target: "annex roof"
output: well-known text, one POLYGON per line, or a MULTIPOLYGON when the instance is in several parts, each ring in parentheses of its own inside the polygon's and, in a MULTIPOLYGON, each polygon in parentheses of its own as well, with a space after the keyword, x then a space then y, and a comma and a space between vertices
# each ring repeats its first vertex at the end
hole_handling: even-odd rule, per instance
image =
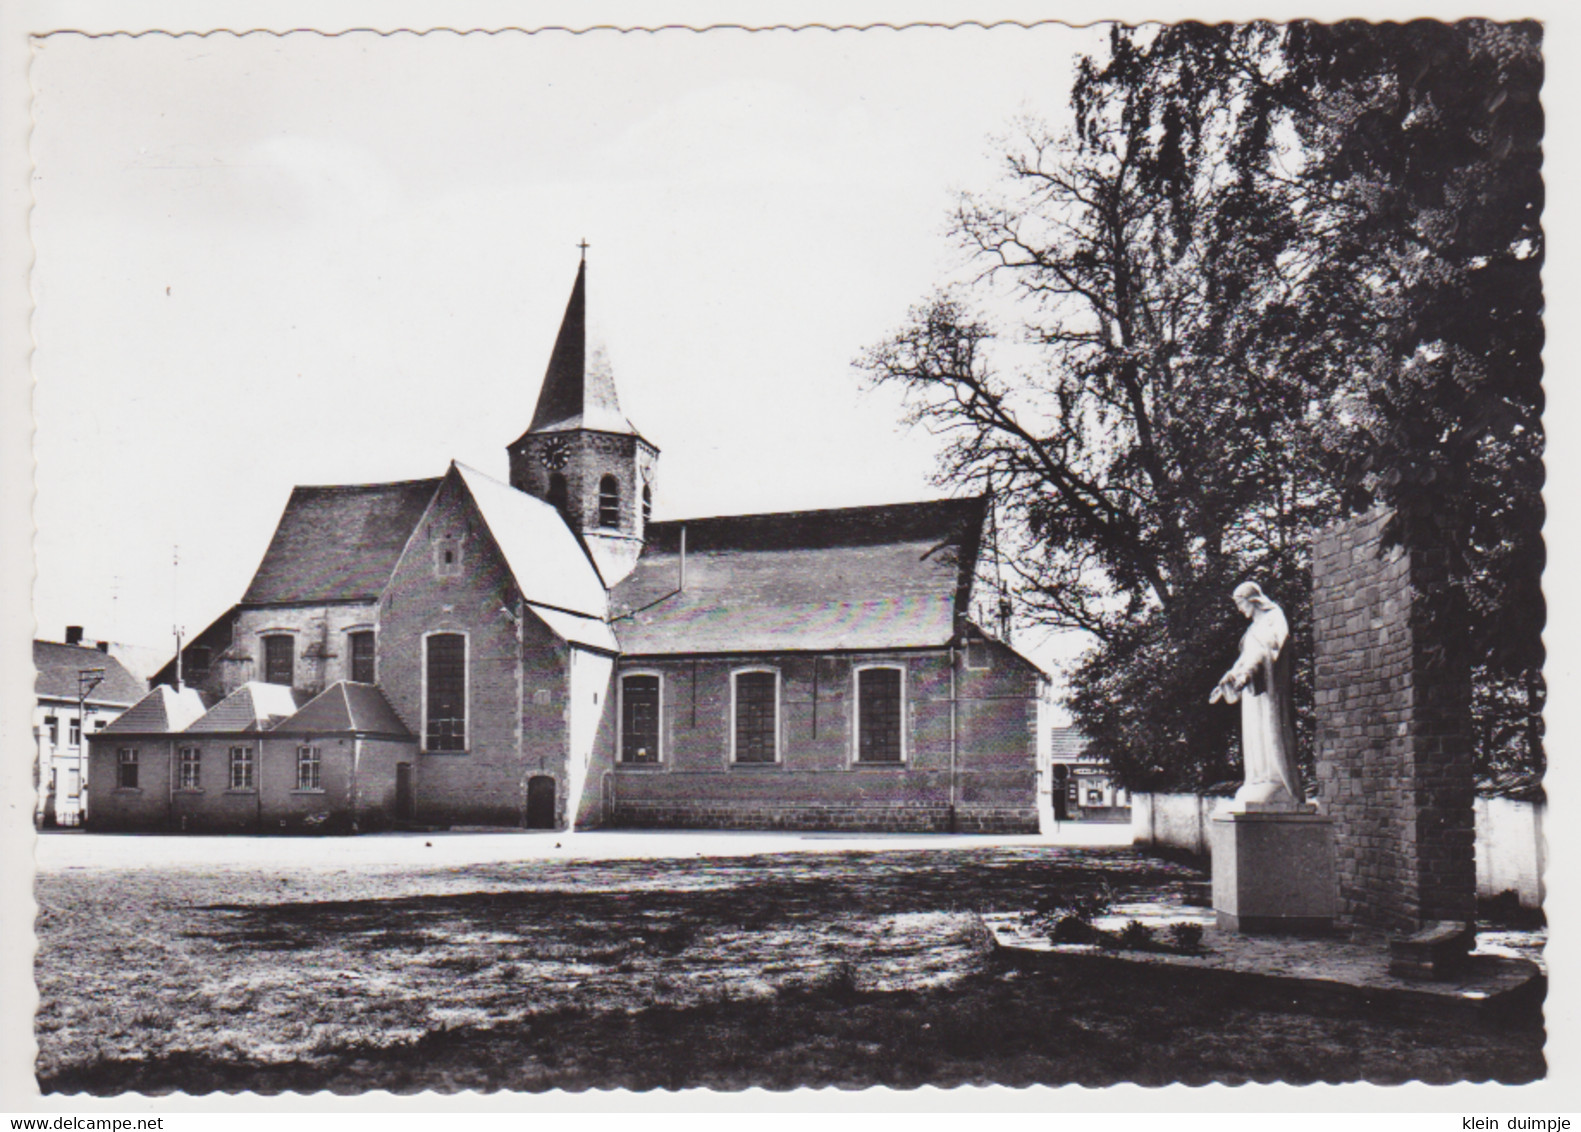
POLYGON ((535 606, 547 606, 582 615, 602 623, 607 613, 607 596, 600 576, 586 549, 553 506, 463 464, 452 463, 453 472, 460 477, 506 561, 525 600, 535 606))
POLYGON ((637 430, 621 412, 608 353, 596 334, 590 331, 587 310, 586 260, 580 265, 544 377, 532 421, 522 439, 530 433, 583 429, 637 435, 637 430))
POLYGON ((147 684, 127 671, 117 659, 96 648, 35 640, 33 644, 33 659, 35 670, 35 693, 38 698, 77 701, 79 693, 79 672, 86 669, 103 669, 103 680, 88 694, 87 702, 94 705, 131 706, 146 694, 147 684))
POLYGON ((185 729, 189 732, 239 732, 271 730, 282 721, 296 713, 298 705, 293 690, 286 686, 253 681, 242 685, 185 729))
POLYGON ((188 686, 179 692, 169 685, 158 685, 106 727, 100 734, 160 734, 183 731, 205 714, 205 707, 197 690, 188 686))
POLYGON ((411 738, 411 733, 376 685, 341 681, 332 685, 316 696, 294 714, 277 725, 273 730, 291 732, 343 732, 373 734, 411 738))
POLYGON ((404 547, 440 482, 439 478, 367 485, 301 486, 294 488, 264 556, 242 600, 242 604, 312 604, 333 601, 378 600, 404 547))
POLYGON ((967 607, 986 505, 982 497, 858 508, 675 521, 649 524, 647 545, 633 572, 613 590, 611 623, 625 653, 640 654, 853 650, 942 646, 952 641, 967 607), (685 584, 679 593, 681 535, 686 537, 685 584))

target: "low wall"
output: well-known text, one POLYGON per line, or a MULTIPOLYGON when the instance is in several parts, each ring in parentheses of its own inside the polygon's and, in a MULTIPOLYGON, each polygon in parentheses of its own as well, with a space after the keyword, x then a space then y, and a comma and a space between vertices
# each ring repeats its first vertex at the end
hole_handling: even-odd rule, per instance
POLYGON ((1202 796, 1191 794, 1161 794, 1133 792, 1131 799, 1131 820, 1134 844, 1189 853, 1207 861, 1210 853, 1208 821, 1215 810, 1229 803, 1230 797, 1202 796))
POLYGON ((1544 875, 1547 865, 1547 846, 1544 834, 1546 803, 1497 798, 1479 798, 1475 802, 1477 891, 1480 898, 1491 898, 1508 891, 1516 892, 1523 907, 1539 908, 1545 897, 1544 875))
MULTIPOLYGON (((1513 890, 1524 908, 1540 908, 1545 895, 1544 873, 1548 859, 1544 831, 1546 803, 1480 797, 1475 800, 1475 848, 1478 898, 1489 899, 1513 890)), ((1216 809, 1229 803, 1229 797, 1207 797, 1190 794, 1159 794, 1135 793, 1132 797, 1133 843, 1139 846, 1189 853, 1207 862, 1209 857, 1208 821, 1216 809)))

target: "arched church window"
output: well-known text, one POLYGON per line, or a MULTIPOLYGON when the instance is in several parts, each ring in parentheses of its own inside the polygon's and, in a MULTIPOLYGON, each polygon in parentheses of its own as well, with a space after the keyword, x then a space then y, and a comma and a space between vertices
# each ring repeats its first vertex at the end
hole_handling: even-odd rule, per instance
POLYGON ((642 517, 645 526, 651 520, 652 508, 652 494, 651 487, 644 485, 642 493, 642 517))
POLYGON ((599 494, 599 525, 603 527, 618 527, 620 503, 618 481, 614 475, 604 475, 600 481, 599 494))
POLYGON ((567 496, 567 483, 566 478, 562 473, 557 472, 550 474, 547 501, 564 515, 568 515, 567 496))

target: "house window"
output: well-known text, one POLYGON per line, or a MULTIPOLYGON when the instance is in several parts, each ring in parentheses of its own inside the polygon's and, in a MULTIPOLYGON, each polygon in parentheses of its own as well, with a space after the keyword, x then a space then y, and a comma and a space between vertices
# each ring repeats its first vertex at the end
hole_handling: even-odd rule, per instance
POLYGON ((547 501, 564 516, 569 517, 568 500, 568 490, 566 477, 562 473, 556 472, 550 475, 549 481, 547 501))
POLYGON ((96 733, 106 728, 108 721, 103 719, 96 719, 94 722, 94 729, 96 733))
POLYGON ((349 634, 350 671, 349 678, 353 683, 375 684, 375 656, 374 652, 375 634, 371 631, 360 631, 349 634))
POLYGON ((81 746, 82 726, 80 718, 71 718, 69 725, 69 745, 73 747, 81 746))
POLYGON ((197 790, 201 788, 201 749, 196 747, 182 747, 179 752, 179 788, 183 790, 197 790))
POLYGON ((253 751, 250 746, 234 746, 229 749, 229 788, 233 790, 250 790, 254 788, 254 762, 253 751))
POLYGON ((51 747, 59 746, 59 720, 57 716, 45 716, 45 722, 48 732, 51 747))
POLYGON ((614 475, 605 475, 600 479, 599 496, 599 526, 613 528, 619 525, 620 502, 618 481, 614 475))
POLYGON ((294 637, 284 634, 265 636, 263 639, 264 653, 264 679, 266 683, 288 686, 294 685, 294 637))
POLYGON ((778 717, 778 674, 774 671, 760 671, 735 672, 733 679, 733 759, 739 763, 773 763, 777 761, 778 717))
POLYGON ((466 749, 466 640, 462 634, 442 633, 426 637, 426 706, 425 744, 428 751, 462 751, 466 749))
POLYGON ((866 763, 900 763, 903 757, 903 671, 896 667, 871 667, 857 670, 857 760, 866 763))
POLYGON ((138 789, 138 748, 119 748, 117 760, 118 764, 117 787, 123 789, 138 789))
POLYGON ((642 493, 642 518, 645 526, 651 519, 652 509, 652 493, 651 486, 644 485, 642 493))
POLYGON ((1102 791, 1099 789, 1089 789, 1087 793, 1087 804, 1090 806, 1098 806, 1102 805, 1103 799, 1102 791))
POLYGON ((622 761, 626 763, 655 763, 659 761, 660 747, 660 679, 657 675, 638 674, 623 676, 621 687, 621 743, 622 761))
POLYGON ((297 747, 297 770, 296 789, 300 791, 321 791, 321 752, 319 747, 307 745, 297 747))

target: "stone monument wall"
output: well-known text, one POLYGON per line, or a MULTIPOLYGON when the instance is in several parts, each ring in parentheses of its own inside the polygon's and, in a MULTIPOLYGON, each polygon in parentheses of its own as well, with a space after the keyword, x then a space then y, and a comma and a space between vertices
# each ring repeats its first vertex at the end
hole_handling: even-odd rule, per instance
POLYGON ((1384 546, 1392 511, 1379 510, 1330 526, 1314 540, 1312 569, 1318 800, 1334 822, 1339 914, 1350 925, 1410 933, 1433 921, 1475 919, 1474 778, 1471 764, 1470 672, 1448 618, 1433 613, 1448 568, 1445 552, 1384 546))

